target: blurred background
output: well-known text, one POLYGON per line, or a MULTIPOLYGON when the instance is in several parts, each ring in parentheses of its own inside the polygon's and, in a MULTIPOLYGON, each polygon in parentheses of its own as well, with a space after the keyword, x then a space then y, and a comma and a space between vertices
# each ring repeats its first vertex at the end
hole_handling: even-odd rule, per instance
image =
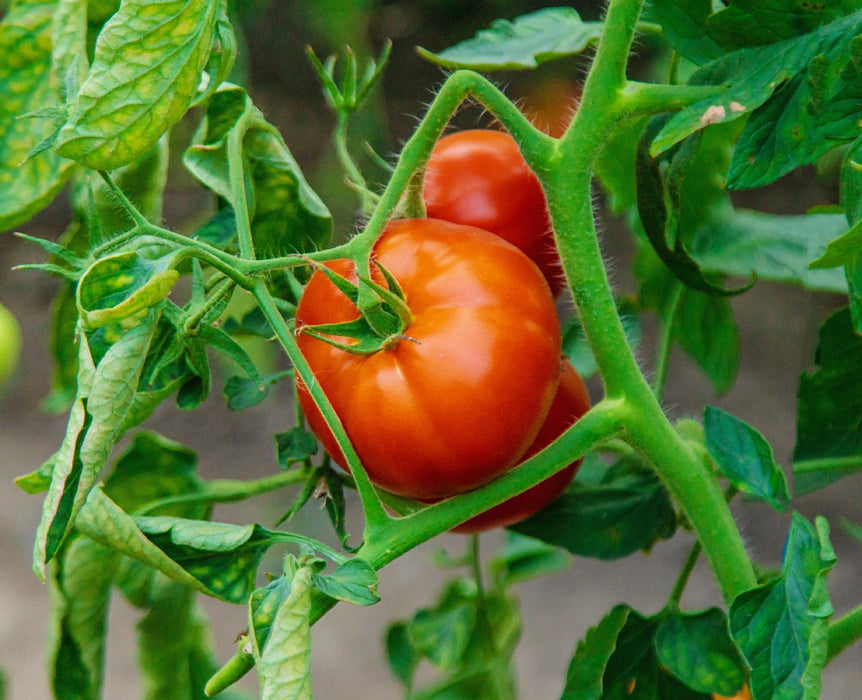
MULTIPOLYGON (((355 230, 357 198, 344 184, 329 138, 334 123, 303 49, 308 44, 322 57, 350 45, 361 59, 376 55, 387 36, 395 43, 383 82, 353 125, 352 136, 358 147, 365 140, 390 161, 411 132, 445 73, 416 56, 417 44, 436 52, 473 34, 499 16, 509 19, 554 3, 507 0, 403 0, 399 2, 325 0, 249 1, 236 5, 244 37, 243 66, 253 101, 281 132, 312 185, 335 214, 336 236, 345 237, 355 230)), ((43 659, 49 631, 49 592, 30 572, 30 558, 42 500, 14 488, 12 478, 36 469, 61 443, 66 416, 45 413, 42 403, 50 391, 49 310, 57 283, 41 273, 11 270, 14 265, 41 260, 41 251, 6 233, 0 237, 0 302, 11 310, 21 326, 23 350, 16 374, 0 391, 0 667, 5 670, 8 698, 27 700, 50 697, 43 659)), ((718 400, 697 368, 679 351, 672 355, 664 404, 673 417, 698 416, 704 403, 717 404, 758 428, 773 445, 779 463, 788 468, 795 438, 795 398, 799 375, 812 367, 818 327, 843 299, 767 282, 732 300, 742 335, 742 363, 734 390, 718 400)), ((692 543, 684 533, 644 554, 611 563, 577 558, 567 571, 519 587, 525 629, 517 657, 522 696, 527 700, 559 697, 575 643, 617 603, 624 601, 648 614, 660 610, 692 543)), ((313 628, 313 687, 316 698, 398 698, 401 689, 387 669, 381 640, 387 624, 433 602, 447 573, 433 567, 430 555, 441 547, 460 555, 468 540, 447 535, 416 550, 381 572, 381 603, 371 608, 338 607, 313 628)), ((198 451, 202 476, 257 478, 277 471, 272 435, 291 425, 290 388, 284 384, 262 404, 238 413, 226 409, 217 376, 211 396, 199 410, 185 414, 168 400, 145 426, 198 451)), ((820 513, 830 518, 838 562, 830 577, 834 606, 839 613, 857 604, 862 567, 859 547, 838 528, 839 516, 858 514, 859 476, 794 504, 809 519, 820 513)), ((581 58, 550 63, 531 73, 496 73, 492 78, 534 115, 548 114, 544 105, 572 101, 585 71, 581 58)), ((181 167, 180 156, 200 114, 193 113, 175 129, 164 218, 167 227, 187 232, 211 215, 213 201, 181 167)), ((118 596, 112 605, 104 698, 138 697, 134 627, 139 614, 118 596)), ((745 206, 782 213, 804 213, 809 207, 838 201, 834 183, 819 180, 813 169, 802 169, 763 190, 734 196, 745 206)), ((752 554, 763 565, 779 565, 789 520, 764 506, 741 503, 734 510, 752 554)), ((636 285, 629 272, 634 246, 624 222, 600 211, 602 243, 616 289, 634 292, 636 285)), ((271 526, 282 515, 292 494, 273 494, 247 503, 216 508, 215 519, 271 526)), ((827 672, 823 698, 855 699, 862 684, 862 648, 846 652, 827 672)), ((221 660, 233 653, 233 640, 245 627, 245 608, 206 600, 221 660)), ((68 205, 63 196, 20 230, 55 240, 69 222, 68 205)), ((693 609, 721 602, 710 573, 701 561, 682 602, 693 609)), ((332 541, 326 514, 310 505, 295 519, 295 529, 332 541)), ((639 42, 633 70, 648 75, 663 59, 656 46, 639 42)), ((639 357, 649 367, 655 346, 655 321, 647 317, 639 357)), ((489 125, 481 110, 466 107, 456 118, 461 127, 489 125)), ((574 3, 584 19, 599 19, 599 2, 574 3)), ((383 182, 387 174, 368 160, 362 162, 372 181, 383 182)), ((353 533, 362 530, 355 499, 348 502, 353 533)), ((483 535, 483 552, 492 553, 500 535, 483 535)), ((594 382, 590 388, 598 399, 601 387, 594 382)), ((255 689, 254 673, 244 687, 255 689)))

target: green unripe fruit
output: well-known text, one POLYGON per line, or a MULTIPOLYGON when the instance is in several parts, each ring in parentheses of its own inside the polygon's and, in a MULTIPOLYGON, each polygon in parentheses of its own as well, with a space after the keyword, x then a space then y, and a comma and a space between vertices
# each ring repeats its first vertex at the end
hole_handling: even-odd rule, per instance
POLYGON ((21 336, 19 327, 16 319, 6 307, 0 304, 0 386, 2 386, 13 373, 16 368, 21 348, 21 336))

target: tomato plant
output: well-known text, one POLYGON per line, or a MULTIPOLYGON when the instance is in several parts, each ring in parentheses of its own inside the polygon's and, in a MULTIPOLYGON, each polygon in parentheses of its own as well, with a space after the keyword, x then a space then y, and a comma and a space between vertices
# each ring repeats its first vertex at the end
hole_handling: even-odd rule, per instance
MULTIPOLYGON (((360 317, 355 305, 321 271, 316 272, 304 291, 296 312, 299 347, 348 434, 373 483, 392 492, 418 499, 450 496, 480 486, 511 467, 533 441, 553 399, 559 379, 559 321, 545 281, 521 252, 484 231, 429 218, 394 221, 376 243, 373 260, 392 276, 402 292, 412 318, 379 349, 359 355, 349 338, 342 348, 325 341, 326 325, 347 323, 360 317), (320 328, 321 334, 309 335, 308 328, 320 328)), ((341 465, 346 462, 308 392, 298 394, 307 420, 328 451, 341 465)), ((343 276, 351 265, 330 263, 343 276)))
POLYGON ((532 698, 550 677, 549 696, 589 698, 809 700, 840 696, 842 660, 862 636, 862 605, 854 588, 834 594, 860 560, 856 484, 862 465, 862 145, 859 133, 861 2, 778 3, 774 0, 622 0, 544 9, 499 21, 487 15, 490 3, 462 3, 455 14, 424 3, 239 3, 226 0, 15 0, 0 6, 0 211, 3 298, 43 319, 52 371, 34 346, 19 356, 25 370, 2 398, 3 463, 28 472, 17 478, 31 516, 6 521, 35 527, 31 566, 4 549, 4 572, 30 571, 51 590, 46 677, 21 671, 35 614, 9 620, 0 685, 42 681, 27 697, 188 697, 242 695, 233 685, 254 669, 260 698, 307 699, 322 682, 344 681, 335 698, 379 687, 347 670, 350 661, 370 669, 333 607, 378 603, 387 566, 404 557, 413 612, 386 625, 384 654, 394 676, 384 694, 418 698, 532 698), (519 609, 517 587, 552 572, 562 597, 541 607, 562 619, 571 655, 523 675, 515 672, 516 645, 544 623, 519 609), (122 651, 107 632, 116 595, 135 608, 140 677, 104 673, 122 651), (500 86, 513 72, 525 93, 558 76, 560 124, 520 108, 500 86), (439 540, 450 549, 434 557, 447 579, 432 598, 421 546, 456 529, 502 533, 439 540), (320 632, 349 650, 313 664, 311 628, 326 615, 320 632), (315 45, 351 43, 341 56, 297 55, 295 38, 308 33, 315 45), (242 611, 237 622, 217 614, 212 635, 200 595, 242 611), (470 103, 492 118, 495 130, 465 129, 470 103), (591 577, 587 560, 617 560, 622 575, 591 577), (255 440, 226 461, 218 448, 249 431, 255 440), (745 402, 776 386, 786 393, 761 404, 745 402), (456 14, 458 32, 426 29, 456 14), (51 410, 35 425, 24 414, 37 404, 51 410), (249 350, 249 339, 267 344, 267 361, 249 350), (672 585, 662 577, 675 559, 682 563, 672 585), (212 408, 216 394, 243 417, 212 408), (619 602, 632 592, 650 612, 619 602), (275 439, 273 457, 251 449, 275 439), (575 371, 590 384, 590 407, 575 371), (480 29, 464 40, 467 17, 480 29), (177 409, 205 419, 178 421, 177 409))
MULTIPOLYGON (((577 460, 544 481, 456 527, 453 531, 468 534, 506 526, 519 522, 543 509, 563 492, 573 479, 580 464, 577 460)), ((530 457, 553 442, 566 429, 576 422, 589 408, 590 404, 588 392, 580 376, 570 363, 566 362, 563 367, 556 393, 539 432, 523 457, 530 457)))
POLYGON ((426 168, 423 187, 423 197, 428 216, 491 231, 519 248, 535 262, 544 273, 555 296, 561 291, 564 283, 545 199, 540 182, 524 160, 515 141, 507 132, 474 129, 448 134, 439 140, 432 151, 426 168))

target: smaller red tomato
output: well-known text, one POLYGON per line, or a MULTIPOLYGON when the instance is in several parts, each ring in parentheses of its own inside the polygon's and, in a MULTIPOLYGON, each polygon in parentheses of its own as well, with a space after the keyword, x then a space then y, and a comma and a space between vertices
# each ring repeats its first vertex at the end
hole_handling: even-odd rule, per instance
POLYGON ((576 111, 581 95, 580 86, 566 79, 551 77, 534 84, 517 103, 520 109, 535 126, 547 134, 555 138, 559 138, 564 134, 576 111))
MULTIPOLYGON (((452 531, 469 534, 514 524, 540 511, 557 498, 570 484, 582 460, 577 460, 544 481, 522 493, 488 510, 458 526, 452 531)), ((552 442, 589 410, 590 404, 588 393, 581 377, 569 362, 565 362, 556 394, 543 424, 536 438, 525 454, 525 459, 535 454, 552 442)))
POLYGON ((558 257, 545 197, 539 180, 524 160, 515 141, 508 133, 489 130, 468 130, 450 134, 440 139, 434 147, 426 168, 423 189, 423 197, 428 217, 480 228, 492 232, 519 248, 538 265, 547 280, 554 296, 558 295, 565 283, 558 257))

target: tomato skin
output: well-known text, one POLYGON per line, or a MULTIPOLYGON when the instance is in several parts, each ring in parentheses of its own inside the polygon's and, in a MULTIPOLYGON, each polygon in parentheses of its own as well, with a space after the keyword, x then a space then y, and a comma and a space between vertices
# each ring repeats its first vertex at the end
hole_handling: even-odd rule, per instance
MULTIPOLYGON (((539 484, 516 496, 493 507, 453 529, 454 532, 470 534, 515 524, 542 510, 567 489, 583 460, 579 459, 539 484)), ((522 459, 526 459, 546 447, 589 410, 590 404, 589 395, 581 377, 567 360, 564 364, 558 389, 541 429, 522 459)))
MULTIPOLYGON (((560 376, 560 330, 553 299, 539 270, 517 249, 488 232, 431 219, 410 219, 390 223, 375 247, 375 259, 398 280, 414 318, 403 339, 389 349, 359 357, 300 332, 297 339, 299 347, 345 428, 373 483, 394 493, 417 499, 443 498, 478 487, 512 467, 532 443, 553 399, 560 376)), ((315 272, 304 291, 296 312, 297 326, 351 320, 359 316, 355 308, 321 272, 315 272)), ((298 381, 300 403, 310 427, 336 462, 344 466, 344 457, 305 387, 298 381)), ((352 263, 337 260, 329 266, 346 276, 352 275, 352 263)))
POLYGON ((513 138, 506 132, 476 129, 457 132, 442 137, 434 147, 426 168, 423 187, 423 198, 428 216, 465 225, 475 226, 492 232, 519 248, 539 266, 548 281, 554 296, 559 294, 565 283, 557 252, 545 197, 539 180, 526 164, 513 138))

